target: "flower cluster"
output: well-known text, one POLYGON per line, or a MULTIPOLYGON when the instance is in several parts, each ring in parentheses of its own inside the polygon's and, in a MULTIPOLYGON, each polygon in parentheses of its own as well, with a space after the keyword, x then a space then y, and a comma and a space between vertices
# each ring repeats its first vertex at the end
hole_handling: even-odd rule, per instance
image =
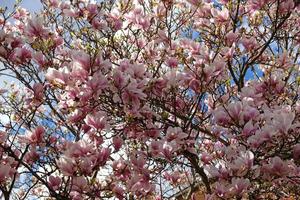
POLYGON ((0 195, 7 199, 47 198, 62 199, 169 199, 180 193, 188 198, 195 198, 196 188, 200 189, 208 199, 279 199, 299 195, 300 175, 300 101, 299 56, 300 34, 297 27, 300 23, 300 4, 295 0, 161 0, 127 0, 105 1, 81 0, 41 0, 42 11, 36 14, 30 13, 17 3, 12 12, 0 7, 0 77, 6 76, 10 79, 0 92, 0 195))

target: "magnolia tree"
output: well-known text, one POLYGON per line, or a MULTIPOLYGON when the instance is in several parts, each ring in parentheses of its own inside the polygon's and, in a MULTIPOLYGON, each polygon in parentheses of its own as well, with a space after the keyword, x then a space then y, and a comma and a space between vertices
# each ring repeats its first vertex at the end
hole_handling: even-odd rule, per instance
POLYGON ((0 135, 0 193, 3 199, 129 199, 167 199, 182 191, 183 198, 196 200, 195 192, 200 189, 208 199, 278 199, 299 197, 300 185, 300 91, 299 87, 300 3, 295 0, 160 0, 114 0, 100 1, 78 0, 69 1, 41 0, 43 7, 39 13, 30 13, 17 2, 13 10, 0 8, 0 67, 1 79, 6 77, 7 83, 1 84, 0 97, 1 130, 0 135))

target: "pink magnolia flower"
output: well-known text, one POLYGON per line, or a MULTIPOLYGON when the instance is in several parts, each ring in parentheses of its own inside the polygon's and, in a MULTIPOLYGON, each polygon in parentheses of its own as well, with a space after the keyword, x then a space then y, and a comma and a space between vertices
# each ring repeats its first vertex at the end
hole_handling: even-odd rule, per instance
POLYGON ((79 109, 75 109, 74 111, 70 113, 67 117, 67 121, 70 123, 75 123, 80 121, 84 119, 84 115, 83 110, 79 109))
POLYGON ((241 41, 242 44, 246 50, 248 52, 252 50, 256 50, 255 49, 257 45, 256 39, 253 37, 249 37, 251 38, 242 38, 241 41))
POLYGON ((102 54, 103 53, 99 52, 96 57, 94 62, 94 66, 92 67, 101 69, 101 72, 104 73, 110 71, 112 68, 112 64, 109 59, 104 59, 102 54))
POLYGON ((72 159, 67 157, 63 155, 57 162, 57 165, 62 173, 67 176, 73 176, 76 168, 75 167, 75 166, 72 159))
POLYGON ((71 7, 70 8, 69 2, 66 3, 64 2, 60 4, 61 9, 63 14, 68 17, 74 17, 74 18, 78 16, 79 15, 79 11, 71 7))
POLYGON ((276 156, 272 158, 271 159, 268 165, 267 166, 268 172, 271 174, 279 176, 284 176, 288 174, 289 172, 289 168, 286 162, 281 159, 280 157, 276 156))
POLYGON ((125 192, 123 188, 119 186, 115 185, 117 186, 114 186, 112 190, 116 197, 121 200, 122 199, 124 198, 124 194, 125 192))
MULTIPOLYGON (((144 134, 146 137, 154 138, 158 138, 160 134, 159 129, 158 131, 155 127, 151 127, 151 129, 145 131, 144 134)), ((149 113, 145 113, 145 116, 146 114, 148 118, 151 118, 153 116, 151 112, 151 114, 149 113)))
POLYGON ((137 18, 137 23, 142 29, 146 30, 150 27, 151 23, 150 22, 150 18, 147 16, 143 16, 145 17, 137 18))
POLYGON ((105 165, 105 164, 107 161, 111 153, 111 150, 108 148, 102 148, 99 154, 98 155, 98 162, 100 165, 101 166, 105 165))
POLYGON ((282 1, 279 6, 279 12, 282 13, 286 13, 293 9, 295 6, 295 4, 293 0, 284 0, 286 1, 282 1))
POLYGON ((229 47, 230 46, 235 42, 237 42, 238 38, 238 35, 232 31, 231 31, 227 33, 225 37, 226 39, 226 41, 229 47))
POLYGON ((243 107, 241 102, 233 102, 235 103, 230 103, 228 106, 227 110, 228 110, 230 116, 233 118, 238 120, 242 111, 242 107, 243 107))
POLYGON ((209 3, 205 3, 201 5, 202 6, 198 8, 197 16, 200 18, 200 21, 204 20, 209 22, 209 20, 208 19, 204 19, 209 17, 211 16, 212 8, 211 10, 211 5, 209 3))
POLYGON ((291 67, 292 63, 291 59, 290 59, 288 54, 287 52, 283 52, 283 53, 279 55, 278 59, 278 63, 279 67, 281 67, 285 69, 287 69, 291 67))
POLYGON ((7 133, 3 131, 0 131, 0 143, 5 142, 7 138, 7 133))
POLYGON ((52 38, 51 38, 54 43, 54 47, 58 47, 62 45, 63 43, 64 45, 64 41, 62 37, 60 36, 55 32, 52 36, 52 38))
POLYGON ((60 5, 60 9, 62 10, 71 8, 70 7, 70 2, 66 1, 67 2, 62 2, 60 5))
POLYGON ((144 155, 140 154, 135 154, 137 155, 132 155, 130 158, 131 163, 138 169, 143 170, 144 167, 146 163, 146 159, 144 155))
POLYGON ((179 144, 180 144, 184 143, 184 139, 187 138, 188 134, 184 133, 180 127, 169 127, 167 130, 166 137, 165 137, 168 142, 174 141, 179 144))
POLYGON ((203 70, 203 71, 205 75, 207 83, 208 82, 214 74, 216 70, 214 65, 206 65, 203 70))
POLYGON ((72 69, 70 74, 72 78, 80 80, 86 80, 88 76, 88 71, 84 68, 83 67, 80 63, 76 62, 73 62, 72 65, 72 69))
POLYGON ((44 86, 40 83, 36 83, 33 85, 34 99, 35 99, 39 101, 41 101, 43 99, 44 95, 43 90, 44 92, 44 86))
POLYGON ((112 165, 112 167, 114 171, 114 176, 115 176, 119 179, 125 181, 127 181, 130 176, 131 176, 131 172, 129 168, 127 163, 122 159, 121 159, 114 161, 112 165))
POLYGON ((86 7, 87 11, 88 11, 90 16, 96 15, 98 12, 98 7, 96 3, 89 3, 86 7))
POLYGON ((273 126, 266 125, 264 126, 263 126, 261 130, 257 131, 256 134, 258 135, 259 139, 259 140, 261 143, 267 141, 271 141, 274 136, 278 133, 276 129, 275 131, 273 126))
POLYGON ((12 60, 19 64, 21 64, 25 62, 28 62, 29 60, 32 56, 31 51, 28 49, 24 47, 20 48, 17 48, 12 55, 12 60))
POLYGON ((44 135, 45 131, 44 127, 40 126, 38 126, 34 131, 30 132, 29 132, 24 136, 20 136, 21 141, 25 142, 29 144, 37 144, 41 143, 44 139, 44 135))
POLYGON ((167 59, 166 63, 169 67, 174 68, 176 68, 178 66, 178 62, 177 58, 173 57, 171 57, 167 59))
POLYGON ((233 45, 229 48, 230 47, 225 47, 221 49, 221 52, 224 58, 228 59, 232 59, 234 55, 235 51, 235 46, 236 46, 234 42, 233 45))
POLYGON ((253 135, 248 138, 247 142, 251 147, 255 149, 259 147, 265 140, 264 138, 263 140, 259 133, 261 132, 258 133, 253 135))
POLYGON ((174 149, 173 148, 169 143, 165 142, 162 147, 162 153, 166 159, 171 160, 172 160, 172 157, 174 149))
POLYGON ((229 11, 225 8, 224 7, 221 11, 217 9, 212 8, 214 9, 211 9, 212 16, 215 18, 213 19, 217 21, 215 22, 223 23, 227 22, 227 21, 229 18, 229 11))
MULTIPOLYGON (((144 65, 142 64, 131 64, 127 66, 129 67, 125 70, 129 75, 130 73, 131 77, 136 78, 142 79, 145 78, 145 73, 146 69, 144 65)), ((119 65, 122 66, 122 65, 123 64, 119 65)))
POLYGON ((87 185, 88 183, 85 177, 81 176, 77 177, 73 177, 73 186, 72 184, 73 188, 71 188, 75 191, 77 191, 81 193, 83 191, 85 191, 88 185, 87 185))
POLYGON ((24 181, 17 172, 22 172, 25 164, 35 167, 44 180, 31 190, 34 199, 43 196, 67 195, 74 200, 109 197, 122 199, 126 198, 143 199, 161 195, 161 199, 167 198, 169 189, 172 194, 176 192, 175 184, 187 185, 191 174, 197 163, 209 177, 212 192, 207 199, 238 199, 250 197, 252 193, 267 192, 279 188, 288 193, 294 190, 299 173, 300 145, 297 139, 299 124, 300 104, 296 94, 300 93, 298 75, 299 67, 293 57, 297 56, 299 33, 296 28, 300 21, 297 17, 300 7, 295 0, 255 0, 241 1, 239 6, 228 0, 164 0, 160 1, 128 0, 99 2, 101 0, 42 0, 45 9, 35 18, 31 19, 25 10, 17 8, 10 20, 8 13, 0 11, 0 68, 15 72, 25 88, 10 84, 13 91, 5 93, 0 89, 0 113, 12 115, 8 117, 9 123, 0 125, 0 188, 4 189, 14 175, 16 185, 24 181), (24 133, 14 131, 12 125, 16 124, 21 126, 27 114, 32 114, 36 122, 52 118, 47 128, 40 127, 24 133), (238 80, 246 73, 246 80, 237 87, 228 69, 230 63, 238 80), (273 40, 287 50, 273 52, 273 40), (158 189, 160 176, 170 182, 158 189), (232 21, 236 21, 238 25, 234 31, 232 21), (14 133, 21 139, 13 140, 14 133), (43 164, 51 158, 56 160, 43 164), (191 29, 193 34, 184 34, 191 29), (26 146, 30 148, 22 155, 26 146), (188 152, 195 157, 190 158, 188 152), (17 160, 23 158, 24 163, 17 160))
POLYGON ((213 63, 215 70, 216 71, 223 71, 225 69, 226 65, 225 61, 221 58, 217 58, 213 63))
POLYGON ((26 18, 29 14, 29 13, 26 9, 22 8, 18 8, 17 10, 16 8, 16 12, 13 17, 18 20, 25 19, 26 19, 26 18))
POLYGON ((49 4, 50 7, 58 8, 60 3, 59 0, 47 0, 49 4))
POLYGON ((8 56, 8 51, 2 46, 0 46, 0 56, 4 58, 7 58, 8 56))
POLYGON ((130 180, 132 183, 132 187, 129 189, 132 191, 136 193, 136 194, 140 194, 144 195, 148 194, 152 191, 154 190, 154 186, 147 180, 143 179, 145 178, 134 177, 130 180))
POLYGON ((24 46, 24 41, 20 38, 16 37, 12 37, 9 35, 7 35, 6 38, 4 38, 7 43, 10 44, 11 48, 15 49, 16 48, 23 48, 24 46))
POLYGON ((57 176, 54 176, 50 175, 48 179, 48 182, 49 186, 55 190, 58 189, 58 188, 61 183, 61 178, 57 176))
POLYGON ((123 25, 123 22, 121 18, 120 17, 120 13, 117 11, 115 10, 113 11, 109 14, 107 19, 108 23, 108 24, 112 25, 113 29, 116 31, 121 29, 123 25))
POLYGON ((222 182, 217 182, 215 185, 215 190, 214 192, 217 196, 223 198, 221 197, 226 198, 227 194, 229 193, 229 189, 227 185, 226 185, 222 182))
POLYGON ((95 167, 93 159, 96 160, 96 156, 95 158, 91 157, 80 157, 80 161, 78 162, 78 166, 82 174, 86 175, 90 175, 93 171, 93 170, 94 165, 95 167))
POLYGON ((9 176, 9 175, 11 168, 9 165, 4 164, 0 164, 0 180, 1 182, 5 182, 9 176))
POLYGON ((162 78, 157 78, 159 79, 154 79, 153 82, 152 87, 152 91, 155 95, 160 96, 163 94, 163 89, 166 88, 167 84, 167 81, 162 78))
POLYGON ((175 170, 175 171, 171 173, 165 172, 163 175, 165 179, 171 182, 171 184, 175 185, 178 184, 183 181, 183 180, 186 176, 187 175, 177 170, 175 170))
POLYGON ((201 0, 188 0, 186 1, 195 6, 197 6, 203 1, 201 0))
POLYGON ((220 179, 224 179, 225 180, 229 178, 230 176, 230 172, 231 174, 230 169, 227 168, 223 166, 224 167, 219 167, 218 170, 219 173, 218 178, 220 179))
POLYGON ((245 152, 241 151, 243 152, 240 152, 238 157, 230 164, 230 167, 235 174, 236 175, 242 177, 240 176, 245 176, 249 170, 253 167, 254 158, 254 154, 253 153, 249 151, 245 152))
POLYGON ((243 107, 243 112, 240 114, 242 115, 242 119, 246 122, 250 120, 254 120, 257 119, 258 115, 259 117, 259 112, 256 108, 245 105, 243 107))
POLYGON ((161 141, 157 141, 153 140, 154 141, 151 141, 150 147, 150 151, 153 156, 157 156, 161 154, 162 150, 162 146, 163 146, 161 141))
POLYGON ((101 19, 95 18, 92 20, 92 25, 94 29, 101 30, 106 30, 108 29, 108 25, 106 21, 102 21, 101 19))
POLYGON ((205 164, 209 164, 213 159, 213 157, 209 154, 205 152, 203 154, 202 152, 200 159, 201 157, 201 161, 205 164))
POLYGON ((127 81, 128 77, 127 77, 119 70, 115 70, 114 74, 113 75, 114 84, 118 89, 119 87, 119 89, 124 87, 127 81))
POLYGON ((186 80, 186 75, 177 70, 173 68, 171 70, 167 72, 164 76, 164 78, 167 82, 167 87, 165 88, 169 88, 177 86, 182 84, 186 81, 185 78, 186 80))
POLYGON ((293 156, 295 160, 300 159, 300 143, 296 144, 293 148, 293 156))
POLYGON ((261 1, 254 0, 250 0, 249 3, 249 8, 251 12, 256 11, 254 10, 258 10, 264 7, 269 0, 259 0, 261 1))
POLYGON ((141 38, 137 40, 137 47, 142 48, 144 48, 147 44, 145 39, 143 38, 141 38))
POLYGON ((122 94, 122 98, 124 102, 124 103, 129 104, 135 107, 139 107, 140 103, 140 101, 144 99, 146 96, 146 95, 143 91, 143 90, 138 84, 136 80, 132 80, 125 89, 123 93, 122 94))
POLYGON ((166 44, 168 43, 169 39, 167 35, 165 30, 158 30, 158 37, 157 42, 162 42, 166 44))
POLYGON ((34 149, 30 150, 25 156, 24 159, 27 163, 31 165, 32 164, 37 161, 40 157, 39 153, 35 150, 34 149))
POLYGON ((33 56, 32 56, 35 61, 41 68, 45 67, 47 63, 46 59, 42 53, 43 52, 36 52, 38 53, 34 53, 33 56))
POLYGON ((73 51, 71 56, 74 61, 78 62, 81 66, 83 68, 88 71, 90 69, 91 65, 91 58, 88 54, 83 51, 73 51))
POLYGON ((82 200, 83 198, 83 196, 81 192, 83 191, 71 191, 70 194, 71 199, 74 200, 82 200))
POLYGON ((88 114, 84 120, 86 124, 93 128, 97 130, 101 130, 108 129, 109 127, 109 125, 107 119, 105 115, 105 113, 101 112, 97 112, 93 114, 88 114))
POLYGON ((123 144, 123 139, 121 137, 117 136, 115 137, 113 137, 113 143, 115 150, 115 151, 119 151, 120 147, 121 148, 123 144))
POLYGON ((256 87, 252 87, 248 86, 242 88, 241 97, 244 99, 251 99, 253 100, 260 99, 262 96, 261 92, 258 90, 263 88, 259 88, 258 89, 259 85, 255 85, 255 86, 256 87), (256 88, 254 88, 257 87, 257 91, 256 88))
POLYGON ((243 129, 242 134, 247 137, 255 133, 255 131, 257 128, 253 125, 253 121, 251 120, 249 121, 245 124, 243 129))
POLYGON ((200 89, 201 84, 199 80, 194 78, 189 82, 189 84, 190 88, 196 92, 199 92, 201 88, 200 89))
POLYGON ((74 157, 79 158, 85 155, 90 153, 93 149, 93 148, 92 144, 87 141, 86 141, 82 139, 77 142, 66 142, 66 152, 65 150, 64 154, 69 157, 74 157))
POLYGON ((143 8, 141 7, 137 7, 130 13, 124 16, 130 22, 139 26, 136 27, 146 30, 147 30, 151 24, 150 23, 150 19, 149 17, 144 15, 143 12, 143 8))
POLYGON ((220 125, 225 125, 229 123, 231 119, 230 119, 228 115, 222 108, 220 108, 216 109, 213 113, 213 118, 216 123, 220 125))
POLYGON ((49 35, 49 31, 48 29, 44 27, 43 23, 43 19, 40 17, 35 17, 37 18, 30 19, 28 22, 27 26, 26 26, 24 31, 27 36, 32 37, 48 37, 49 35))
POLYGON ((277 130, 281 131, 283 133, 287 133, 288 131, 292 126, 293 122, 295 118, 295 113, 292 113, 287 111, 283 111, 275 115, 274 116, 273 123, 277 130))
POLYGON ((46 74, 45 75, 46 79, 51 82, 64 85, 65 84, 68 82, 69 76, 69 72, 67 68, 63 68, 59 70, 57 70, 53 68, 48 68, 48 70, 46 74))
POLYGON ((226 4, 230 1, 228 0, 221 0, 219 1, 223 4, 226 4))
POLYGON ((44 127, 40 126, 38 126, 34 131, 32 135, 31 136, 31 141, 37 143, 39 143, 43 141, 43 136, 44 138, 45 131, 44 127))
POLYGON ((233 178, 232 181, 232 189, 235 195, 239 196, 243 194, 247 189, 250 185, 250 183, 249 179, 239 178, 233 178))

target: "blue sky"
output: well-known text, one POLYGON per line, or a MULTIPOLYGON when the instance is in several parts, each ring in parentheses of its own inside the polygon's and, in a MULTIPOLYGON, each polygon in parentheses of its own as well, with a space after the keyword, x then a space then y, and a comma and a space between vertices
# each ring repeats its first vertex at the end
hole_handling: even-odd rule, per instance
MULTIPOLYGON (((23 0, 20 6, 27 9, 30 13, 32 13, 36 12, 40 10, 41 6, 40 0, 23 0)), ((4 8, 7 7, 8 7, 9 11, 11 11, 15 2, 15 0, 0 0, 0 7, 4 8)), ((3 87, 3 81, 12 82, 12 80, 10 78, 2 76, 0 76, 0 88, 3 87)), ((1 61, 0 64, 1 66, 1 61)))
MULTIPOLYGON (((21 7, 22 7, 26 8, 29 12, 33 12, 38 11, 41 7, 41 5, 40 0, 22 0, 21 7)), ((0 7, 7 7, 11 10, 12 9, 15 2, 15 0, 0 0, 0 7)))

